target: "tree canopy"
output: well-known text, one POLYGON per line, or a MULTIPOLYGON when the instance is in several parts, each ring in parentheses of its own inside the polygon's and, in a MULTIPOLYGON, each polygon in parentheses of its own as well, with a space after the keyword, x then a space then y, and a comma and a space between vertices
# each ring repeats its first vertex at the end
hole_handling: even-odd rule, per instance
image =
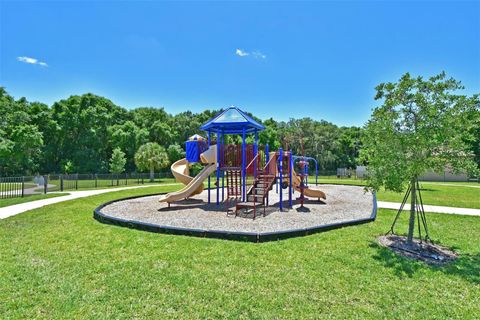
MULTIPOLYGON (((179 157, 179 148, 184 149, 186 140, 195 133, 206 135, 198 129, 205 122, 217 114, 220 110, 208 110, 198 113, 186 111, 173 115, 166 112, 163 108, 143 107, 128 110, 103 97, 92 94, 74 95, 54 103, 50 107, 42 103, 28 101, 24 97, 16 100, 7 93, 4 88, 0 88, 0 175, 20 175, 40 173, 59 173, 67 171, 71 173, 109 173, 110 156, 115 148, 120 148, 126 155, 125 171, 130 172, 138 170, 135 164, 134 157, 139 147, 149 142, 155 142, 168 151, 170 163, 179 157)), ((263 120, 253 117, 264 124, 266 129, 259 134, 260 144, 270 144, 270 150, 278 150, 279 147, 290 148, 297 154, 304 153, 317 159, 321 171, 335 170, 339 167, 354 168, 358 161, 358 154, 362 146, 363 129, 356 127, 340 127, 324 120, 318 121, 310 118, 294 119, 287 121, 277 121, 272 118, 263 120)), ((471 129, 471 135, 476 137, 476 141, 470 140, 465 141, 480 163, 480 139, 478 126, 471 129)), ((225 141, 229 143, 239 143, 242 137, 228 135, 225 141)), ((252 142, 253 138, 249 136, 248 141, 252 142)))
POLYGON ((455 172, 464 171, 474 175, 478 170, 478 166, 474 161, 474 154, 472 147, 476 140, 475 133, 478 128, 478 114, 480 102, 477 94, 470 97, 458 93, 463 87, 460 82, 452 78, 447 78, 445 72, 427 79, 420 77, 415 78, 406 72, 398 82, 382 83, 376 87, 377 93, 375 99, 384 101, 382 105, 374 109, 373 114, 365 127, 361 152, 364 159, 368 164, 367 186, 375 190, 384 189, 400 192, 408 185, 406 195, 390 230, 392 232, 405 203, 410 197, 410 213, 407 243, 412 247, 416 220, 418 221, 418 231, 420 238, 422 225, 426 239, 429 238, 422 200, 419 189, 418 177, 430 169, 441 173, 447 168, 455 172))
POLYGON ((463 87, 460 82, 452 78, 447 78, 445 72, 427 79, 420 77, 415 78, 406 72, 397 83, 382 83, 376 87, 377 93, 375 99, 384 101, 382 105, 374 109, 372 116, 364 128, 362 151, 363 158, 368 164, 368 185, 376 190, 384 186, 387 190, 402 191, 407 184, 430 169, 441 172, 447 168, 456 172, 465 171, 474 174, 478 167, 474 160, 475 155, 472 149, 475 140, 474 129, 478 130, 478 123, 472 120, 477 116, 479 108, 479 101, 478 94, 470 97, 458 94, 463 87))

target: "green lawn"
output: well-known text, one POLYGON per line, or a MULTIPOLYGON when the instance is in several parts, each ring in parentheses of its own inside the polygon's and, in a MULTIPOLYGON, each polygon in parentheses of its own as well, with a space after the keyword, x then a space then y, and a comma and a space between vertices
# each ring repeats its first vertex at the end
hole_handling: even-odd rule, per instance
MULTIPOLYGON (((172 186, 121 191, 62 203, 38 209, 0 221, 0 313, 4 319, 37 318, 125 319, 138 318, 254 318, 261 319, 284 318, 298 319, 305 318, 432 318, 473 319, 480 314, 480 232, 480 217, 428 214, 432 238, 454 249, 462 255, 456 263, 443 267, 434 267, 404 259, 376 245, 375 237, 387 231, 394 215, 394 211, 380 210, 376 222, 283 241, 259 244, 156 234, 101 224, 92 218, 92 209, 105 201, 121 197, 172 190, 172 186)), ((399 228, 406 231, 406 221, 401 219, 399 228)))
MULTIPOLYGON (((455 207, 473 208, 480 209, 480 188, 478 183, 471 183, 465 182, 461 183, 451 182, 420 182, 422 195, 425 204, 432 205, 455 207)), ((365 185, 365 181, 357 179, 320 178, 317 182, 327 184, 365 185)), ((379 201, 402 202, 404 194, 387 191, 382 190, 377 193, 377 197, 379 201)), ((309 177, 309 183, 314 187, 315 178, 309 177)))
MULTIPOLYGON (((117 184, 117 180, 97 180, 97 184, 95 184, 95 180, 78 180, 78 182, 71 180, 64 180, 64 190, 67 191, 81 190, 94 189, 100 189, 109 188, 124 187, 142 185, 141 180, 139 184, 137 179, 128 179, 127 185, 125 179, 119 179, 117 184), (97 187, 94 186, 97 185, 97 187)), ((155 179, 154 182, 149 182, 149 179, 144 179, 144 184, 148 185, 148 184, 171 183, 175 182, 175 178, 164 178, 160 179, 155 179)), ((56 187, 50 187, 49 190, 54 191, 60 191, 60 180, 49 180, 48 183, 53 185, 56 187)), ((44 190, 41 187, 40 190, 44 190)))
MULTIPOLYGON (((458 185, 441 185, 433 183, 421 182, 420 184, 422 189, 421 191, 424 204, 447 206, 453 207, 474 208, 480 209, 480 188, 465 187, 458 185)), ((403 198, 402 194, 391 192, 382 191, 378 193, 378 199, 385 201, 401 202, 403 198)))
POLYGON ((26 196, 22 198, 23 197, 14 198, 0 199, 0 207, 4 207, 17 204, 43 199, 56 197, 68 195, 68 193, 50 193, 46 194, 42 194, 26 196))

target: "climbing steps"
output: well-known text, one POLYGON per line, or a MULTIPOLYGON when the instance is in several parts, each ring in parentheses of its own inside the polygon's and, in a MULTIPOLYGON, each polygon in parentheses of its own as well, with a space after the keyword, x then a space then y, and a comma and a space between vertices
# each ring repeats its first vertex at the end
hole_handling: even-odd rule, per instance
POLYGON ((257 172, 252 185, 247 192, 246 201, 236 203, 235 209, 236 216, 238 215, 238 211, 243 209, 248 210, 253 210, 253 219, 256 219, 257 207, 263 207, 263 214, 265 217, 265 210, 268 205, 268 195, 274 184, 276 179, 276 158, 272 157, 266 165, 257 172))

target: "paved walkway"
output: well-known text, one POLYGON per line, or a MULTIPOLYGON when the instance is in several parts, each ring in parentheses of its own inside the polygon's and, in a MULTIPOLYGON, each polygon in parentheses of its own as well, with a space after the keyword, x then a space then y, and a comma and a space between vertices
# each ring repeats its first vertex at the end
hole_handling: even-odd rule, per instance
MULTIPOLYGON (((453 207, 440 206, 428 205, 424 205, 425 212, 441 213, 450 214, 466 215, 475 216, 480 216, 480 209, 463 208, 453 207)), ((378 208, 393 209, 398 210, 401 204, 401 203, 379 201, 377 201, 378 208)), ((405 210, 410 210, 410 205, 406 203, 405 210)))
POLYGON ((8 217, 16 215, 23 212, 42 207, 48 205, 66 201, 105 193, 131 189, 142 188, 156 186, 169 186, 178 185, 178 183, 172 183, 168 184, 156 184, 137 186, 116 188, 106 189, 102 189, 79 191, 71 191, 66 195, 57 197, 38 200, 14 205, 0 208, 0 219, 4 219, 8 217))

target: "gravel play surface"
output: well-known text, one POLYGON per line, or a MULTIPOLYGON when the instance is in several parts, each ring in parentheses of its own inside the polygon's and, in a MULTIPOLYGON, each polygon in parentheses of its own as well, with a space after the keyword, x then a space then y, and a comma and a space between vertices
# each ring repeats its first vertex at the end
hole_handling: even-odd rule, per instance
POLYGON ((371 217, 373 209, 373 195, 364 191, 363 187, 336 185, 321 185, 317 187, 327 194, 327 200, 323 203, 314 198, 306 201, 303 210, 295 199, 300 195, 296 191, 293 195, 294 203, 293 208, 288 208, 288 190, 283 190, 284 212, 279 212, 279 196, 275 191, 275 187, 270 193, 269 205, 266 209, 266 217, 263 216, 263 207, 257 208, 257 218, 253 220, 253 213, 243 213, 236 217, 232 214, 227 215, 224 203, 218 207, 215 205, 216 193, 213 189, 211 195, 212 204, 207 204, 207 191, 188 199, 173 203, 169 209, 167 203, 160 203, 161 195, 138 198, 120 201, 110 204, 100 210, 105 215, 128 220, 132 220, 164 226, 209 230, 235 232, 253 232, 258 233, 283 231, 313 227, 327 224, 343 222, 371 217))

